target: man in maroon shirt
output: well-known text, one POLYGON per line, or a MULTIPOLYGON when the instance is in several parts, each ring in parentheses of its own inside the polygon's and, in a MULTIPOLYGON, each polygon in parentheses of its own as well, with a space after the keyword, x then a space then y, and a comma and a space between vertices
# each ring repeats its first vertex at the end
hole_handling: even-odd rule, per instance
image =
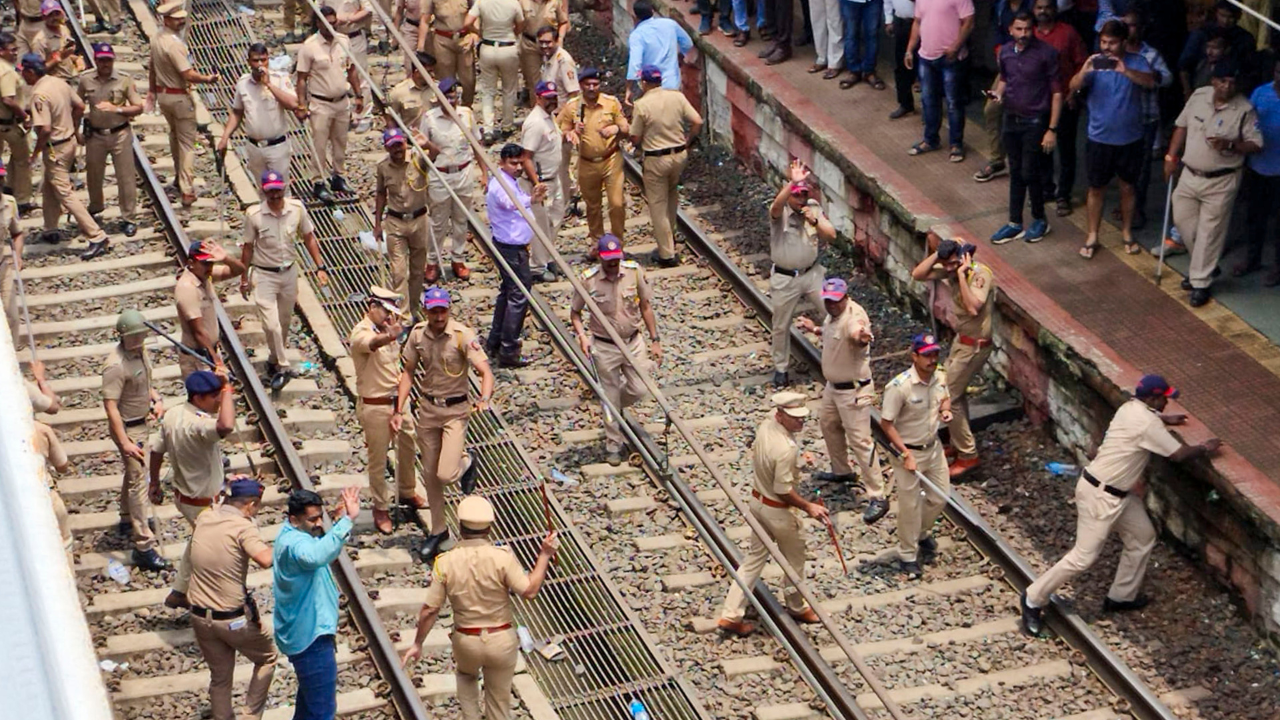
MULTIPOLYGON (((1079 122, 1079 109, 1073 96, 1068 93, 1063 101, 1058 124, 1057 140, 1058 172, 1054 183, 1054 164, 1051 157, 1044 159, 1043 167, 1045 174, 1044 188, 1056 199, 1057 216, 1066 216, 1072 212, 1071 196, 1075 179, 1077 163, 1077 134, 1079 122)), ((1088 55, 1084 44, 1077 31, 1070 25, 1057 19, 1057 0, 1035 0, 1034 11, 1036 22, 1035 37, 1058 51, 1059 72, 1058 78, 1064 93, 1071 79, 1080 69, 1088 55)))

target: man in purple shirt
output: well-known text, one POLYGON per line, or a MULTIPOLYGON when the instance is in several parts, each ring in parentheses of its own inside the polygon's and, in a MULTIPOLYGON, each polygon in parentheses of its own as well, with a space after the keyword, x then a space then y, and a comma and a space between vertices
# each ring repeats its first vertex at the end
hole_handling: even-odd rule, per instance
POLYGON ((514 275, 503 270, 499 293, 495 301, 491 330, 487 338, 486 349, 490 357, 497 357, 499 367, 510 368, 525 367, 529 362, 520 354, 523 323, 527 313, 528 299, 521 289, 531 286, 532 276, 529 260, 529 246, 535 232, 520 210, 531 212, 532 202, 541 202, 546 194, 546 186, 540 183, 534 186, 532 194, 524 193, 517 180, 523 171, 524 149, 519 144, 508 143, 500 151, 499 170, 489 180, 486 195, 486 204, 493 239, 498 253, 510 267, 514 275))
POLYGON ((1003 244, 1019 238, 1030 244, 1038 242, 1050 231, 1044 209, 1044 160, 1054 150, 1062 101, 1062 89, 1058 69, 1058 53, 1053 47, 1035 37, 1032 15, 1024 9, 1017 12, 1008 28, 1012 40, 1001 47, 998 58, 999 74, 990 98, 1003 107, 1003 141, 1010 173, 1009 221, 991 237, 992 244, 1003 244), (1033 223, 1024 230, 1022 223, 1023 205, 1029 193, 1033 223))

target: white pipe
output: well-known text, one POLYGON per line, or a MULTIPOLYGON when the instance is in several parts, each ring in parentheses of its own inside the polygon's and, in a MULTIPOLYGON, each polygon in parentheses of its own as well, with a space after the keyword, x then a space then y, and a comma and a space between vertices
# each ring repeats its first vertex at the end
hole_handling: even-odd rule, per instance
POLYGON ((1269 26, 1275 30, 1280 31, 1280 25, 1271 19, 1248 7, 1237 0, 1227 0, 1232 4, 1244 12, 1254 17, 1263 23, 1269 26))

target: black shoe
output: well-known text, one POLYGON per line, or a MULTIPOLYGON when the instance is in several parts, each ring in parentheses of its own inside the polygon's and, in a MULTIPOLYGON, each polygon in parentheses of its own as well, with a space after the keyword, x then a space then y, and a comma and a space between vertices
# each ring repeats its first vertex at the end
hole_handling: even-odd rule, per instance
POLYGON ((425 563, 430 564, 438 554, 440 550, 440 546, 449 538, 449 534, 447 530, 435 535, 429 535, 419 550, 419 553, 425 563))
POLYGON ((125 537, 130 537, 132 532, 132 525, 130 520, 122 518, 118 523, 116 527, 116 534, 125 537))
POLYGON ((547 283, 554 282, 556 278, 556 274, 549 267, 540 271, 535 271, 531 272, 531 278, 534 283, 547 283))
POLYGON ((1191 291, 1189 300, 1191 307, 1200 307, 1206 305, 1210 300, 1212 295, 1209 288, 1196 288, 1191 291))
POLYGON ((838 474, 827 471, 822 471, 813 474, 813 479, 818 482, 827 482, 852 483, 856 481, 857 477, 855 473, 838 474))
POLYGON ((335 199, 332 193, 324 182, 317 181, 313 185, 313 194, 317 199, 326 204, 333 204, 335 199))
POLYGON ((268 381, 278 373, 279 367, 277 363, 268 360, 265 365, 265 375, 268 381))
POLYGON ((908 108, 900 106, 891 111, 888 117, 891 120, 899 119, 907 115, 915 112, 913 108, 908 108))
POLYGON ((918 562, 914 561, 900 561, 898 563, 898 570, 909 577, 918 578, 922 576, 922 570, 918 562))
POLYGON ((46 230, 41 233, 38 238, 38 243, 55 244, 63 242, 67 239, 63 232, 59 229, 54 229, 52 230, 46 230))
POLYGON ((1026 592, 1024 591, 1020 597, 1022 625, 1024 633, 1033 637, 1039 637, 1043 630, 1042 608, 1034 608, 1028 605, 1026 592))
POLYGON ((279 394, 293 376, 293 372, 289 369, 283 369, 273 374, 270 381, 270 389, 273 394, 279 394))
POLYGON ((465 495, 470 495, 474 493, 477 483, 476 481, 479 468, 479 462, 473 454, 470 459, 469 467, 463 472, 459 479, 459 487, 461 492, 465 495))
POLYGON ((1188 292, 1194 289, 1189 278, 1184 276, 1180 284, 1181 289, 1188 292))
POLYGON ((26 217, 36 210, 42 209, 39 204, 29 202, 27 203, 18 204, 19 215, 22 217, 26 217))
POLYGON ((110 243, 108 239, 104 237, 102 240, 95 242, 90 242, 86 250, 80 254, 79 258, 83 261, 92 260, 104 254, 108 251, 110 243))
POLYGON ((335 175, 330 178, 329 183, 330 188, 335 192, 348 192, 349 189, 345 179, 337 175, 335 175))
POLYGON ((136 223, 129 221, 124 221, 120 227, 122 233, 127 237, 135 237, 138 229, 138 227, 136 223))
POLYGON ((937 553, 937 542, 935 538, 931 536, 927 536, 918 542, 918 549, 919 559, 921 563, 930 564, 936 559, 937 553))
POLYGON ((1102 607, 1103 612, 1129 612, 1143 609, 1150 604, 1150 597, 1145 595, 1140 595, 1131 601, 1120 601, 1114 600, 1109 597, 1105 597, 1102 607))
POLYGON ((786 371, 775 371, 771 381, 773 386, 780 388, 789 386, 790 382, 789 373, 786 371))
POLYGON ((103 22, 99 20, 94 24, 87 29, 88 34, 104 33, 107 32, 107 25, 103 22))
POLYGON ((498 358, 498 364, 500 368, 505 368, 514 369, 527 367, 531 361, 527 358, 521 355, 511 356, 500 356, 498 358))
POLYGON ((865 524, 870 525, 876 523, 886 515, 889 509, 889 503, 887 499, 881 498, 873 498, 864 511, 863 518, 865 524))
POLYGON ((680 261, 678 256, 673 256, 670 258, 661 258, 655 250, 653 258, 653 262, 661 268, 673 268, 680 265, 680 261))
POLYGON ((147 571, 156 572, 170 568, 171 564, 157 553, 156 549, 149 549, 145 551, 139 551, 135 549, 132 554, 132 559, 135 566, 147 571))

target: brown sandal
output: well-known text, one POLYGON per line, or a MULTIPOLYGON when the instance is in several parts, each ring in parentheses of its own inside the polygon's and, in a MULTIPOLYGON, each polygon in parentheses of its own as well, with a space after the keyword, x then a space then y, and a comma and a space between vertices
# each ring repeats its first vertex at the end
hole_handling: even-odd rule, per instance
POLYGON ((853 72, 850 76, 840 81, 839 86, 842 89, 848 89, 858 84, 862 81, 861 73, 853 72))
POLYGON ((1100 246, 1100 243, 1095 241, 1094 243, 1087 243, 1078 251, 1081 257, 1087 260, 1092 260, 1097 250, 1100 246))
POLYGON ((885 83, 877 76, 872 74, 866 77, 866 82, 874 89, 878 91, 886 89, 885 83))
POLYGON ((824 65, 817 64, 815 63, 806 71, 810 74, 814 74, 825 71, 828 68, 824 65))

